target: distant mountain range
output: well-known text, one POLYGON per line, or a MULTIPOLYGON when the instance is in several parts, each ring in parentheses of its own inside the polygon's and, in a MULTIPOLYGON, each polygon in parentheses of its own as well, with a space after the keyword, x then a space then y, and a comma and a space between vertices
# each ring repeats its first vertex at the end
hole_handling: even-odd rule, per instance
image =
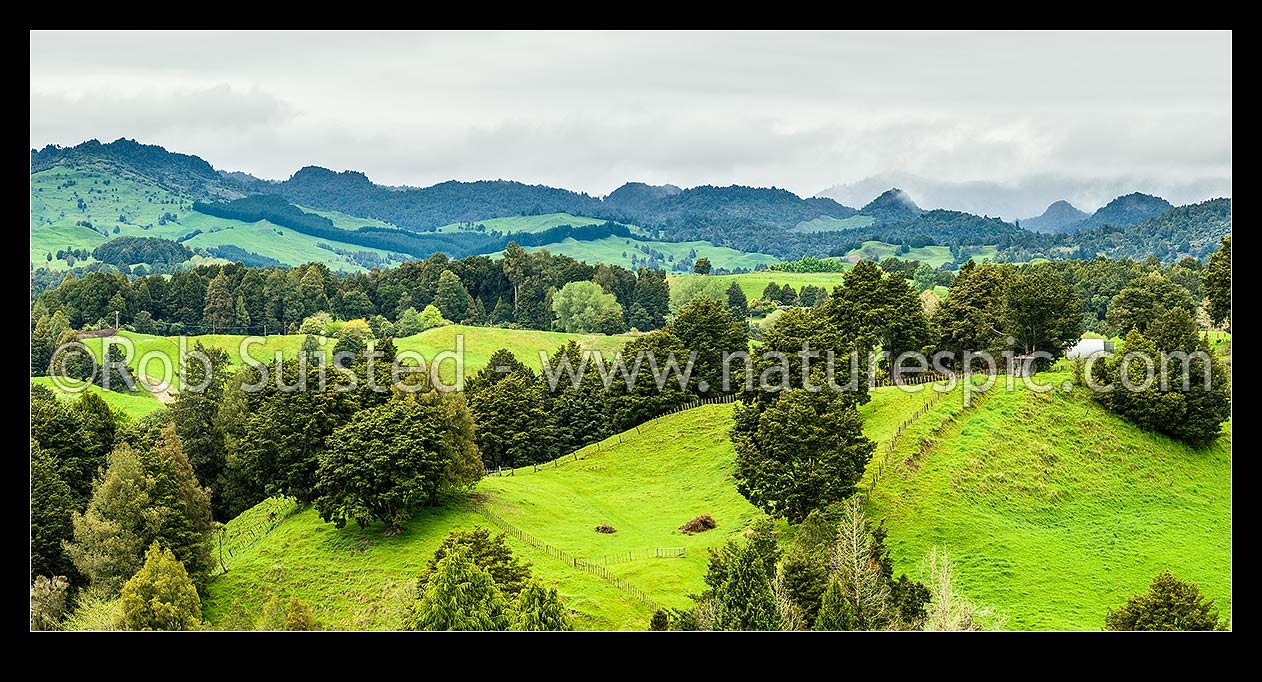
POLYGON ((1052 203, 1045 212, 1039 216, 1020 221, 1021 227, 1038 232, 1070 232, 1108 225, 1123 227, 1137 224, 1151 217, 1169 210, 1174 206, 1164 199, 1141 193, 1132 193, 1118 197, 1091 214, 1084 213, 1063 200, 1052 203))
MULTIPOLYGON (((93 140, 68 148, 49 146, 31 152, 32 174, 63 166, 99 168, 142 180, 193 201, 220 202, 252 195, 276 195, 297 205, 379 221, 414 232, 426 233, 440 226, 514 216, 565 214, 638 226, 657 239, 676 242, 702 240, 748 252, 769 253, 782 258, 843 253, 866 239, 921 246, 931 244, 986 245, 1055 257, 1077 245, 1063 235, 1106 228, 1112 235, 1174 209, 1163 198, 1137 193, 1120 196, 1089 215, 1062 200, 1054 203, 1041 215, 1014 223, 963 211, 922 209, 903 189, 889 188, 858 210, 825 196, 804 198, 779 188, 652 185, 631 181, 603 198, 558 188, 502 180, 469 182, 448 181, 424 188, 375 185, 364 173, 306 166, 284 181, 261 180, 243 172, 221 172, 203 159, 124 139, 106 144, 93 140)), ((1182 253, 1199 256, 1206 245, 1179 239, 1179 235, 1165 235, 1167 258, 1182 253)), ((1229 198, 1226 223, 1216 222, 1213 232, 1230 232, 1229 198)), ((1120 250, 1115 238, 1105 241, 1120 250)))

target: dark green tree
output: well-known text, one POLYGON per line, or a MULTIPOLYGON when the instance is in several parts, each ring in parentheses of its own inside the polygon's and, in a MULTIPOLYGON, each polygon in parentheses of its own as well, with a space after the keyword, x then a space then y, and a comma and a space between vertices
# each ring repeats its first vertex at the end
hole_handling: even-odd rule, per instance
POLYGON ((477 444, 486 467, 514 467, 547 461, 550 451, 551 427, 545 407, 542 392, 537 384, 519 373, 511 373, 490 387, 480 389, 470 397, 470 407, 475 420, 477 444))
POLYGON ((749 309, 748 300, 743 290, 737 281, 733 280, 726 291, 728 312, 733 318, 742 322, 748 319, 749 315, 749 309))
POLYGON ((511 629, 517 631, 569 631, 573 629, 568 613, 558 596, 555 588, 546 588, 532 579, 519 593, 515 604, 511 629))
POLYGON ((412 630, 441 631, 483 631, 508 629, 512 619, 511 608, 489 573, 470 560, 464 548, 455 548, 439 560, 405 621, 405 628, 412 630))
POLYGON ((497 302, 491 313, 489 321, 493 324, 498 325, 510 324, 513 320, 513 312, 512 307, 502 296, 497 302))
POLYGON ((1039 351, 1058 357, 1082 336, 1082 304, 1072 287, 1052 273, 1044 271, 1033 274, 1014 273, 1008 279, 1004 294, 1004 326, 1016 341, 1019 350, 1026 355, 1039 351))
POLYGON ((763 558, 755 548, 746 545, 734 548, 731 560, 727 563, 724 579, 714 592, 714 615, 711 627, 716 630, 760 631, 779 630, 783 623, 763 558))
POLYGON ((1156 272, 1133 279, 1110 301, 1106 318, 1110 326, 1117 334, 1124 335, 1132 329, 1137 329, 1142 333, 1146 332, 1150 323, 1174 308, 1183 308, 1189 311, 1195 310, 1195 304, 1187 290, 1156 272))
POLYGON ((778 393, 764 410, 758 403, 737 405, 730 435, 736 450, 736 476, 738 492, 772 516, 800 522, 813 510, 850 497, 875 449, 875 443, 862 434, 862 421, 853 402, 829 390, 814 392, 797 389, 778 393))
POLYGON ((827 586, 823 592, 817 616, 813 624, 813 629, 821 631, 848 631, 857 629, 857 622, 852 604, 839 580, 834 577, 828 581, 827 586))
POLYGON ((221 272, 208 285, 202 310, 204 323, 211 334, 222 333, 233 325, 235 314, 235 308, 231 289, 227 278, 221 272))
POLYGON ((664 270, 642 268, 638 271, 633 296, 633 306, 637 304, 644 309, 647 320, 647 326, 641 326, 632 321, 632 325, 643 331, 661 328, 665 323, 666 317, 669 313, 670 290, 666 280, 666 274, 664 270))
POLYGON ((438 564, 448 553, 457 550, 464 552, 465 556, 476 565, 489 573, 499 590, 511 600, 516 598, 531 578, 528 562, 524 564, 513 553, 506 540, 506 536, 503 532, 493 535, 484 527, 474 526, 470 531, 454 530, 449 532, 428 562, 427 566, 418 579, 418 589, 422 590, 432 574, 437 570, 438 564))
POLYGON ((440 276, 434 298, 434 303, 446 319, 458 322, 465 320, 472 302, 469 293, 458 276, 449 270, 445 270, 440 276))
POLYGON ((695 274, 706 275, 710 274, 712 267, 710 260, 707 258, 703 257, 695 260, 693 267, 693 271, 695 274))
MULTIPOLYGON (((688 351, 696 354, 690 385, 691 389, 701 395, 723 392, 723 371, 725 354, 747 351, 749 344, 747 325, 734 319, 723 303, 704 297, 693 301, 680 309, 675 319, 665 329, 674 334, 688 351)), ((728 390, 740 390, 743 380, 742 362, 730 363, 733 370, 728 390)), ((688 354, 677 358, 682 368, 686 366, 688 354)), ((665 358, 658 358, 660 364, 665 358)))
POLYGON ((31 446, 31 496, 30 500, 31 542, 31 575, 52 577, 63 576, 74 578, 74 566, 63 551, 63 542, 71 539, 73 535, 72 514, 75 509, 75 500, 70 489, 58 474, 56 462, 32 439, 31 446))
POLYGON ((191 355, 203 357, 210 364, 209 373, 206 365, 192 357, 184 363, 184 390, 179 391, 171 406, 171 415, 185 452, 201 484, 212 489, 212 510, 219 519, 227 520, 220 493, 226 460, 225 455, 224 434, 215 422, 217 411, 224 397, 225 388, 231 368, 228 353, 225 349, 214 347, 207 348, 197 340, 191 355))
POLYGON ((1208 263, 1201 274, 1201 287, 1208 304, 1207 308, 1214 325, 1220 325, 1227 323, 1230 327, 1231 301, 1231 236, 1222 237, 1219 249, 1209 256, 1208 263))
POLYGON ((1146 593, 1130 596, 1124 605, 1115 610, 1109 607, 1105 620, 1105 629, 1117 631, 1200 631, 1226 629, 1226 622, 1220 622, 1218 610, 1214 608, 1214 601, 1206 599, 1196 584, 1177 579, 1168 569, 1155 577, 1146 593))
MULTIPOLYGON (((441 404, 444 399, 463 407, 462 397, 418 396, 414 395, 391 400, 382 406, 358 411, 347 424, 336 429, 328 439, 326 448, 320 455, 316 475, 315 506, 322 519, 341 527, 352 520, 362 528, 380 520, 390 529, 400 529, 417 506, 436 504, 441 489, 467 487, 477 480, 449 480, 453 460, 477 458, 477 451, 464 429, 448 428, 448 415, 441 404)), ((468 465, 456 469, 468 470, 468 465)))

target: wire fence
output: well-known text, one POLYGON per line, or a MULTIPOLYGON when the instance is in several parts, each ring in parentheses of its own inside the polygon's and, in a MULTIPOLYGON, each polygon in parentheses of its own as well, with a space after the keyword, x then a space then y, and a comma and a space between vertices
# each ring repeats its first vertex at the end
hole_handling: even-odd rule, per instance
MULTIPOLYGON (((883 474, 887 468, 893 464, 893 456, 899 444, 899 439, 911 425, 926 415, 948 395, 953 392, 947 391, 934 391, 929 400, 918 408, 915 412, 901 422, 888 442, 882 447, 882 457, 873 471, 866 497, 870 498, 883 474)), ((988 392, 978 392, 964 407, 961 411, 947 417, 932 430, 931 434, 939 433, 955 420, 961 414, 970 409, 975 409, 984 399, 988 392)), ((922 450, 928 446, 922 445, 922 450)))
POLYGON ((658 610, 657 603, 641 590, 620 577, 608 571, 605 566, 562 550, 509 523, 502 517, 484 505, 479 509, 484 515, 509 534, 556 559, 561 561, 572 567, 598 577, 642 603, 654 612, 658 610))
POLYGON ((868 496, 870 497, 886 467, 890 465, 893 454, 897 447, 899 439, 910 425, 925 415, 939 403, 947 393, 934 391, 928 400, 899 424, 893 435, 885 445, 883 449, 883 453, 881 458, 872 474, 868 492, 868 496))
POLYGON ((301 505, 293 498, 272 498, 267 502, 266 513, 260 511, 258 519, 240 524, 235 520, 216 533, 214 550, 220 562, 221 570, 227 572, 226 562, 273 531, 287 518, 301 509, 301 505))

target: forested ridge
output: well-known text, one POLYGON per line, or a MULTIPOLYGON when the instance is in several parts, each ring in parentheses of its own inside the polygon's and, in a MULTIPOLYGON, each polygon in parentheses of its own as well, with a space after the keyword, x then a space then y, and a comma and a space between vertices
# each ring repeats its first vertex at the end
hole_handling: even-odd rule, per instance
MULTIPOLYGON (((239 174, 221 174, 199 157, 171 153, 159 147, 121 140, 104 145, 94 140, 75 147, 32 150, 32 173, 59 166, 104 164, 120 172, 133 173, 198 200, 197 209, 210 215, 248 219, 265 215, 305 234, 422 258, 440 250, 453 258, 500 250, 507 244, 480 233, 433 233, 436 227, 502 217, 565 213, 645 228, 649 237, 669 241, 701 240, 747 252, 764 252, 792 261, 803 256, 843 255, 868 239, 909 246, 997 246, 997 260, 1017 262, 1038 258, 1145 257, 1151 254, 1168 263, 1186 255, 1203 259, 1230 230, 1230 199, 1217 199, 1192 206, 1172 207, 1162 198, 1136 193, 1119 197, 1062 233, 1035 233, 1000 219, 941 209, 923 210, 900 190, 892 188, 858 211, 826 198, 802 198, 784 189, 705 185, 686 189, 629 182, 603 198, 562 189, 503 180, 467 182, 450 181, 424 188, 377 186, 364 173, 306 166, 284 181, 263 181, 239 174), (278 203, 277 196, 290 203, 388 222, 402 229, 363 226, 355 230, 338 230, 327 219, 278 203), (842 219, 858 215, 875 219, 869 226, 825 232, 795 232, 796 225, 820 218, 842 219)), ((599 231, 576 228, 513 238, 519 245, 543 245, 567 238, 596 239, 599 231)), ((609 234, 623 235, 620 228, 611 226, 609 234)))

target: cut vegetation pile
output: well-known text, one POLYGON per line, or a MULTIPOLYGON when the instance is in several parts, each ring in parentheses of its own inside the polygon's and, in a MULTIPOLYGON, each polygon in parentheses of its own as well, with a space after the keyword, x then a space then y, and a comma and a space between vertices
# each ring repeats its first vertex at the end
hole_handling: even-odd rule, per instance
POLYGON ((717 524, 711 515, 707 514, 703 514, 692 519, 681 526, 680 529, 683 533, 690 535, 707 531, 716 528, 717 524))

